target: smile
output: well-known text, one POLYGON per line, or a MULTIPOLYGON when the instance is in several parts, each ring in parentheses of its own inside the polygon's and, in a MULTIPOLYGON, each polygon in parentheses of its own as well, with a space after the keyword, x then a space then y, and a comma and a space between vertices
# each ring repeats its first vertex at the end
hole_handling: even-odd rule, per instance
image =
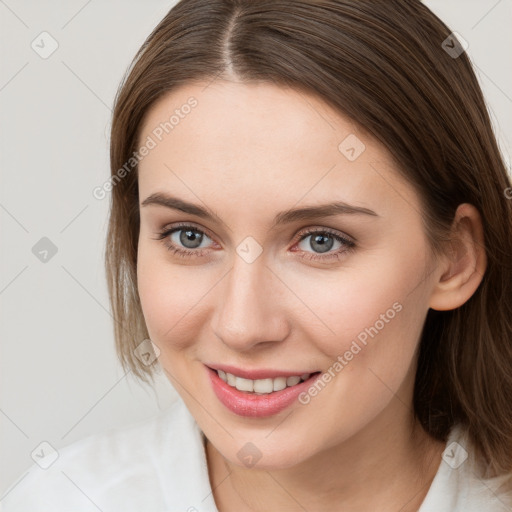
POLYGON ((227 371, 219 369, 214 369, 205 365, 209 380, 215 396, 226 409, 239 416, 258 418, 264 418, 277 414, 298 401, 298 396, 309 388, 323 374, 319 371, 312 373, 304 373, 300 375, 278 375, 287 372, 263 371, 250 371, 238 370, 237 373, 244 373, 244 377, 227 371), (247 378, 249 374, 258 374, 266 378, 253 379, 247 378))
POLYGON ((285 388, 294 386, 310 378, 311 374, 307 373, 300 376, 295 376, 260 379, 253 380, 237 376, 231 373, 225 372, 221 370, 217 370, 219 377, 230 386, 235 388, 240 391, 258 394, 268 394, 285 389, 285 388))

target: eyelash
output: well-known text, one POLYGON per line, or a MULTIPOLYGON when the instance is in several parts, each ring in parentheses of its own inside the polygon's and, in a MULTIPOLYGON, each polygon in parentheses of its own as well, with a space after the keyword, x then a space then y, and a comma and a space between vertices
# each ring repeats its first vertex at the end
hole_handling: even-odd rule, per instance
MULTIPOLYGON (((307 252, 300 257, 304 259, 316 261, 323 261, 335 259, 338 260, 342 254, 353 251, 355 247, 355 243, 351 240, 328 228, 319 229, 317 228, 310 228, 300 234, 298 239, 294 245, 299 243, 310 235, 317 234, 329 235, 344 246, 333 253, 327 253, 327 256, 321 256, 317 254, 307 252)), ((171 234, 188 229, 197 233, 205 235, 209 238, 212 239, 206 232, 190 224, 178 224, 169 229, 162 230, 155 239, 161 241, 170 252, 180 257, 201 257, 205 249, 199 249, 195 250, 189 249, 183 249, 173 244, 166 241, 171 234)))

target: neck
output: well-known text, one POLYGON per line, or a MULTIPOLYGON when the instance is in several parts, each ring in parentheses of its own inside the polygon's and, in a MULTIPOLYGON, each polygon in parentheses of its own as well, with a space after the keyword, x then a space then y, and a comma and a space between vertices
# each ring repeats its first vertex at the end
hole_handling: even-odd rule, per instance
POLYGON ((413 418, 410 410, 400 403, 395 411, 387 411, 379 418, 350 438, 335 446, 329 447, 293 467, 271 471, 245 468, 226 460, 208 440, 206 448, 211 484, 219 512, 255 512, 273 510, 305 511, 334 510, 361 512, 368 510, 414 512, 418 510, 426 495, 440 463, 444 444, 432 439, 413 418), (396 416, 401 411, 401 417, 396 416))

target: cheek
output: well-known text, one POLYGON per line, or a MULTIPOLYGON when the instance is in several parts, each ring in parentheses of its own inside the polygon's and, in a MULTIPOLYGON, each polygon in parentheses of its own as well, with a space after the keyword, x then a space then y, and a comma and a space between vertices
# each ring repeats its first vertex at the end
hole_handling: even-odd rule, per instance
POLYGON ((318 350, 333 360, 341 356, 350 361, 351 371, 356 367, 367 368, 370 364, 388 368, 392 361, 395 365, 401 360, 407 365, 412 357, 427 309, 426 283, 421 284, 426 262, 424 253, 416 252, 390 255, 380 254, 355 268, 347 268, 335 273, 308 273, 293 277, 293 289, 298 297, 307 297, 308 310, 303 311, 299 322, 305 339, 314 340, 318 350))
POLYGON ((340 436, 340 425, 345 425, 344 435, 350 435, 381 412, 396 395, 405 403, 409 402, 411 367, 427 309, 428 287, 420 285, 426 263, 424 258, 418 256, 412 265, 406 265, 407 255, 403 260, 379 258, 380 264, 341 273, 336 279, 296 279, 304 287, 297 290, 297 295, 311 298, 308 305, 322 321, 310 313, 301 319, 302 338, 315 344, 316 352, 328 357, 317 357, 315 366, 322 364, 326 376, 325 393, 322 385, 310 388, 302 403, 314 404, 318 424, 331 425, 333 439, 340 436))
POLYGON ((165 249, 149 247, 143 243, 139 245, 138 255, 137 276, 138 290, 145 321, 151 339, 158 345, 161 350, 172 349, 180 350, 193 342, 194 338, 193 334, 203 322, 197 317, 201 312, 200 304, 212 286, 211 275, 208 280, 208 270, 201 270, 197 267, 176 265, 169 262, 165 249))

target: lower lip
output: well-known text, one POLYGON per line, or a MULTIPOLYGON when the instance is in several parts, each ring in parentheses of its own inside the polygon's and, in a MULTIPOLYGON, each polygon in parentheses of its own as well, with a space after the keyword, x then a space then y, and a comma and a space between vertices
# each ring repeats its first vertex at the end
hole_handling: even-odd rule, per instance
POLYGON ((260 418, 272 416, 280 412, 292 404, 297 398, 301 392, 305 391, 321 376, 321 372, 311 376, 310 378, 294 386, 288 387, 282 390, 267 394, 260 395, 242 392, 224 382, 218 375, 216 371, 206 367, 215 393, 222 404, 232 412, 240 416, 249 417, 256 417, 260 418))

